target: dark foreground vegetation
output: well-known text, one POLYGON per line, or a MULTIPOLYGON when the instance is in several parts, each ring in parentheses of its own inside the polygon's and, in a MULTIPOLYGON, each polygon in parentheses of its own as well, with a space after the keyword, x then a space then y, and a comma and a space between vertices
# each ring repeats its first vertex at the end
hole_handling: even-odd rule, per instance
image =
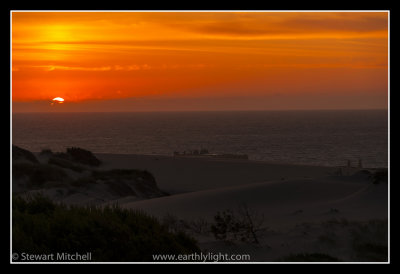
POLYGON ((39 191, 43 194, 54 198, 58 201, 69 203, 75 203, 98 204, 112 200, 128 196, 136 197, 138 199, 146 199, 164 196, 168 194, 158 188, 155 178, 151 173, 145 170, 129 169, 117 169, 107 170, 100 168, 101 161, 97 159, 93 153, 87 150, 73 147, 67 148, 66 152, 53 152, 48 149, 41 152, 38 159, 32 152, 13 145, 12 180, 13 178, 13 193, 26 194, 39 191), (76 198, 79 194, 81 199, 76 198))
POLYGON ((28 198, 13 197, 12 216, 12 252, 19 254, 25 253, 34 254, 77 253, 84 254, 91 252, 91 261, 153 261, 152 254, 188 254, 200 251, 194 239, 181 232, 171 232, 168 228, 160 224, 158 220, 144 213, 120 208, 115 206, 102 208, 98 207, 74 207, 56 204, 41 195, 28 198))
POLYGON ((278 261, 285 262, 340 262, 340 260, 327 254, 319 253, 302 253, 298 254, 293 254, 285 257, 278 261))

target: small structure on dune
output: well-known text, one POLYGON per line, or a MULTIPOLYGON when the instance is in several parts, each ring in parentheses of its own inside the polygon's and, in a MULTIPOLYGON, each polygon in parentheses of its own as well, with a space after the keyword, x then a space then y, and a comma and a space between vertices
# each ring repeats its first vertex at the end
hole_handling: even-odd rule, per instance
POLYGON ((221 154, 211 153, 206 149, 199 149, 201 150, 194 149, 196 150, 190 150, 181 152, 177 151, 174 151, 173 155, 176 157, 205 157, 216 158, 235 159, 243 159, 248 160, 249 158, 247 154, 221 154))

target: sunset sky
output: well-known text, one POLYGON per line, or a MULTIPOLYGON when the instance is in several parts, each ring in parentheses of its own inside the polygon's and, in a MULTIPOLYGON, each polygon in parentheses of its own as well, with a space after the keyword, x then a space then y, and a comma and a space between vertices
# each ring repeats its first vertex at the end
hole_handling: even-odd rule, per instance
POLYGON ((388 92, 388 12, 12 12, 12 91, 13 111, 137 111, 170 110, 235 110, 302 109, 360 109, 387 108, 388 92), (61 104, 51 102, 56 96, 66 100, 61 104))

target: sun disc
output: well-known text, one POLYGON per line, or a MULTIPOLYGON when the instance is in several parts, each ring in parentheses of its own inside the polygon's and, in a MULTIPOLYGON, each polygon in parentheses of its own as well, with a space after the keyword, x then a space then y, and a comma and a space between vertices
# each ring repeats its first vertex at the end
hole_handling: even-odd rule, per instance
POLYGON ((60 103, 64 102, 64 99, 60 97, 56 97, 52 99, 52 101, 60 103))

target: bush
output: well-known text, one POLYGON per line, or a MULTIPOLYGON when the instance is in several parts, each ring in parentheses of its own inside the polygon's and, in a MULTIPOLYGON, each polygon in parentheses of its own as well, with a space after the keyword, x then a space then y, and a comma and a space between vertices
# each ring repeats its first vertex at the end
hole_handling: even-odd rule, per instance
POLYGON ((99 166, 101 163, 101 161, 96 158, 91 151, 86 150, 81 148, 71 147, 72 148, 67 148, 67 154, 71 156, 73 160, 74 160, 80 163, 92 166, 99 166))
POLYGON ((39 162, 32 152, 26 150, 14 145, 12 145, 12 160, 15 161, 19 160, 23 160, 34 163, 39 163, 39 162))
POLYGON ((381 182, 388 183, 388 169, 379 169, 371 176, 374 185, 375 184, 380 184, 381 182))
POLYGON ((53 156, 53 153, 51 149, 42 149, 42 151, 40 153, 41 156, 53 156))
POLYGON ((51 157, 48 162, 48 163, 52 165, 56 165, 60 167, 72 170, 76 172, 82 172, 84 169, 80 166, 79 166, 68 160, 60 158, 55 157, 51 157))
POLYGON ((215 224, 211 225, 211 230, 214 235, 216 239, 230 242, 232 241, 239 240, 245 242, 252 242, 258 244, 259 240, 257 236, 257 233, 260 229, 264 221, 264 217, 248 209, 247 205, 242 205, 239 210, 236 214, 231 210, 226 210, 222 212, 218 212, 216 216, 214 216, 215 224))
POLYGON ((92 166, 99 166, 102 162, 94 156, 92 152, 84 149, 75 147, 70 147, 72 148, 67 148, 66 153, 60 152, 54 153, 53 156, 59 158, 66 160, 73 161, 82 164, 92 166))
POLYGON ((103 170, 93 171, 92 175, 95 180, 102 180, 108 185, 110 192, 114 193, 117 195, 134 195, 136 196, 140 193, 141 196, 146 198, 163 196, 165 195, 157 186, 155 179, 152 174, 147 171, 138 170, 132 169, 113 169, 111 170, 103 170))
POLYGON ((54 204, 49 200, 41 196, 36 196, 25 200, 18 197, 13 197, 12 212, 12 229, 13 233, 12 244, 12 251, 21 254, 22 252, 34 254, 54 254, 58 252, 77 253, 84 254, 88 252, 92 252, 92 260, 97 261, 153 261, 152 254, 185 254, 200 252, 194 239, 182 233, 173 233, 168 231, 160 224, 158 220, 142 212, 123 209, 115 206, 102 208, 96 207, 69 207, 62 205, 54 204))
POLYGON ((15 163, 14 163, 12 167, 12 176, 16 178, 26 177, 29 179, 28 184, 28 188, 33 188, 42 187, 45 183, 50 182, 63 182, 69 179, 67 175, 64 170, 58 167, 52 165, 44 164, 15 163))

